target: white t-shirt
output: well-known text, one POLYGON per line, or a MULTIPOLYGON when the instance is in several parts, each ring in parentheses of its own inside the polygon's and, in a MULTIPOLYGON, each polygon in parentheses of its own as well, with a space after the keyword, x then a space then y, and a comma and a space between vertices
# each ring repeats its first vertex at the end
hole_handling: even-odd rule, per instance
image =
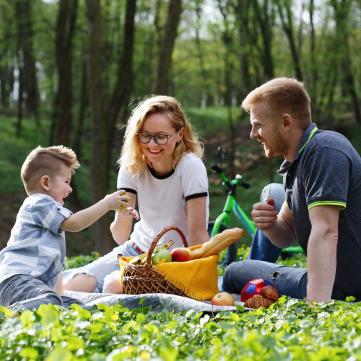
MULTIPOLYGON (((135 224, 134 229, 130 237, 131 241, 135 242, 138 247, 144 251, 148 250, 154 238, 164 227, 172 225, 176 226, 182 230, 189 241, 189 236, 186 211, 186 200, 198 197, 207 197, 206 210, 206 224, 208 224, 208 206, 209 204, 207 171, 201 159, 193 153, 188 153, 183 156, 174 170, 170 174, 160 177, 153 174, 149 168, 141 176, 132 176, 123 166, 119 171, 117 183, 117 188, 136 194, 140 216, 140 220, 135 224)), ((162 238, 158 244, 160 245, 169 240, 173 240, 177 246, 183 246, 177 232, 169 231, 162 238)))

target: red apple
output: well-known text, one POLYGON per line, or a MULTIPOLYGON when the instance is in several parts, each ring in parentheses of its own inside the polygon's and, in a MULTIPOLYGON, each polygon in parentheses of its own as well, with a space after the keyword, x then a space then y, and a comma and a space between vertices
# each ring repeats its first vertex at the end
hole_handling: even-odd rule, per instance
POLYGON ((235 304, 234 300, 232 295, 226 292, 220 292, 213 296, 213 298, 211 299, 211 303, 212 305, 223 306, 234 306, 235 304))
POLYGON ((175 248, 171 251, 172 261, 175 262, 184 262, 192 260, 191 250, 190 249, 185 247, 180 247, 182 248, 175 248))

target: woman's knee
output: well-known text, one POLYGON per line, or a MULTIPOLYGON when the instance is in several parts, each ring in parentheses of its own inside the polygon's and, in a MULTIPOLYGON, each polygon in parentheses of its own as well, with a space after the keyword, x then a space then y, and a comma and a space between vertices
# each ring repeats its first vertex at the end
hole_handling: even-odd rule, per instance
POLYGON ((120 271, 115 271, 105 277, 104 281, 103 292, 106 293, 114 293, 118 294, 123 293, 123 289, 122 285, 120 281, 120 271))
POLYGON ((85 292, 93 292, 96 288, 97 282, 96 277, 91 275, 85 274, 78 274, 66 282, 64 284, 64 290, 74 291, 85 292))

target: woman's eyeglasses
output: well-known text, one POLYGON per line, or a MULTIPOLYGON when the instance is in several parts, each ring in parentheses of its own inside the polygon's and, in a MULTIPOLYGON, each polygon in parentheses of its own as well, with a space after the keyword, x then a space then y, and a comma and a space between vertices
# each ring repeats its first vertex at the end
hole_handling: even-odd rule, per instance
POLYGON ((150 135, 150 134, 143 132, 139 132, 137 133, 139 141, 143 144, 149 144, 152 138, 156 144, 160 145, 164 145, 168 143, 170 137, 171 137, 176 133, 170 134, 172 135, 162 134, 150 135))

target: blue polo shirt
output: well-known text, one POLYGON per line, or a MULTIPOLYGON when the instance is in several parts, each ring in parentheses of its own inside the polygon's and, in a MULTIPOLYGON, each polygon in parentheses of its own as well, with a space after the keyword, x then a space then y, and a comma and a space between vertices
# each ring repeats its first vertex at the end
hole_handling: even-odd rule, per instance
POLYGON ((344 299, 348 296, 353 296, 361 301, 361 157, 345 136, 333 131, 323 131, 318 129, 315 123, 311 123, 305 131, 298 147, 298 155, 292 163, 284 161, 279 172, 284 175, 284 182, 286 193, 286 202, 293 213, 296 237, 306 253, 308 241, 311 230, 311 225, 309 217, 309 209, 321 205, 334 205, 340 207, 339 224, 339 238, 337 248, 337 264, 336 275, 332 297, 336 299, 344 299))
POLYGON ((37 193, 26 198, 18 212, 15 224, 11 232, 11 235, 6 247, 0 253, 0 282, 14 275, 23 274, 29 275, 41 280, 51 288, 55 285, 58 276, 64 266, 66 250, 65 241, 65 233, 61 228, 62 222, 72 214, 71 211, 65 208, 48 195, 37 193))

